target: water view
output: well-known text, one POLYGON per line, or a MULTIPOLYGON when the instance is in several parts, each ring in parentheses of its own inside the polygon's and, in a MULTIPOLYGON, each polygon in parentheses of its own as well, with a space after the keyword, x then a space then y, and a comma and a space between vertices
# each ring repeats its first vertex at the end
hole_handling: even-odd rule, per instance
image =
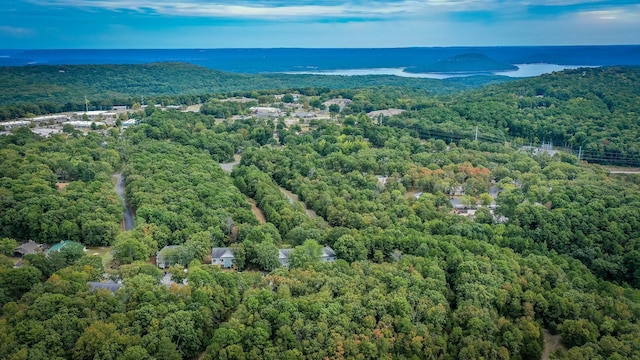
MULTIPOLYGON (((567 69, 572 69, 584 67, 579 65, 565 65, 541 63, 536 63, 532 64, 516 64, 518 70, 491 72, 471 72, 449 73, 412 73, 404 71, 406 68, 381 68, 359 69, 348 69, 317 71, 303 71, 283 72, 287 74, 331 75, 348 76, 379 75, 391 75, 403 77, 416 78, 443 79, 462 77, 467 77, 477 75, 499 75, 517 78, 538 76, 539 75, 567 69)), ((589 68, 594 66, 585 66, 589 68)))

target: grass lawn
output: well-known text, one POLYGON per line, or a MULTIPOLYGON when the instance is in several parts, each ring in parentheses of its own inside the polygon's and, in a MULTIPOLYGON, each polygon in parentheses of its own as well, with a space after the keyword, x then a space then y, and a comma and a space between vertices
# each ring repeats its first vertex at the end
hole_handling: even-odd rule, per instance
POLYGON ((101 257, 103 262, 103 265, 106 269, 112 259, 112 255, 111 253, 112 247, 97 247, 87 246, 87 249, 86 254, 89 255, 96 255, 101 257))

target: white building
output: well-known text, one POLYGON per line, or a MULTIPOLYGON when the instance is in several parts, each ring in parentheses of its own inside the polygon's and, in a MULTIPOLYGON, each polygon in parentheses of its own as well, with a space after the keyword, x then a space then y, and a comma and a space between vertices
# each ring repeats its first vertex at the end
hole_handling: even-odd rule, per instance
POLYGON ((282 116, 282 112, 280 109, 272 107, 250 107, 250 111, 251 110, 253 115, 257 117, 278 117, 282 116))
POLYGON ((48 123, 52 121, 53 123, 58 124, 63 123, 70 120, 70 116, 62 114, 58 114, 56 115, 50 115, 34 117, 35 118, 29 119, 33 122, 40 123, 48 123))
POLYGON ((134 126, 138 124, 138 121, 135 119, 128 119, 130 120, 123 121, 122 124, 122 128, 125 129, 129 127, 134 126))
POLYGON ((92 123, 99 127, 105 125, 105 123, 104 122, 84 121, 69 121, 64 123, 64 125, 68 124, 74 127, 75 128, 90 128, 92 123))
POLYGON ((17 121, 1 122, 0 121, 0 126, 4 126, 4 129, 7 130, 13 129, 15 128, 28 126, 32 123, 30 121, 26 121, 21 120, 17 121))
POLYGON ((101 120, 113 120, 117 117, 117 113, 99 110, 96 111, 78 112, 75 113, 75 117, 78 118, 82 118, 86 115, 88 119, 92 121, 100 119, 101 120))

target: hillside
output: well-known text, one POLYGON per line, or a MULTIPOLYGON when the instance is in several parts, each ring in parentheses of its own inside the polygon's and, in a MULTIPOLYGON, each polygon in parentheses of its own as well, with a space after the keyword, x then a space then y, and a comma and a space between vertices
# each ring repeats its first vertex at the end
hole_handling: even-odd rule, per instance
POLYGON ((447 58, 432 64, 415 67, 410 67, 404 70, 408 72, 419 73, 431 72, 440 73, 487 73, 499 71, 518 70, 517 66, 491 58, 483 54, 477 53, 466 53, 447 58))
MULTIPOLYGON (((638 105, 640 101, 640 67, 612 67, 608 68, 583 68, 559 72, 481 88, 437 99, 428 99, 413 103, 402 116, 389 120, 387 124, 417 131, 427 136, 438 135, 445 139, 473 139, 476 126, 480 129, 480 138, 495 142, 514 141, 522 145, 548 143, 569 148, 577 155, 582 146, 581 159, 603 163, 638 166, 640 162, 640 124, 638 120, 638 105)), ((403 104, 393 103, 384 104, 388 107, 397 107, 403 104)), ((356 102, 351 106, 358 107, 363 102, 356 102)))

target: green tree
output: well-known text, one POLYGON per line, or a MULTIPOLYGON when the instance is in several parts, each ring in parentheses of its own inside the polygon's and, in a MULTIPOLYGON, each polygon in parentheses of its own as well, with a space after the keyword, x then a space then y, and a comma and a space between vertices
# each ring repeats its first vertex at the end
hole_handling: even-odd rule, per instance
POLYGON ((333 116, 337 115, 340 111, 340 106, 337 104, 332 104, 329 106, 329 110, 332 115, 333 116))
POLYGON ((7 256, 12 256, 13 254, 14 249, 18 248, 18 244, 16 240, 9 238, 3 238, 1 239, 0 240, 0 254, 7 256))
POLYGON ((363 243, 357 240, 351 235, 343 235, 335 242, 334 247, 337 257, 343 259, 348 262, 352 262, 360 260, 365 260, 367 257, 367 250, 363 243))
POLYGON ((290 268, 305 268, 320 263, 320 258, 322 254, 322 246, 318 244, 315 240, 306 240, 303 245, 297 246, 291 251, 288 259, 288 263, 290 268))
POLYGON ((278 249, 273 242, 269 241, 265 241, 254 245, 255 249, 255 257, 252 261, 261 269, 267 271, 271 271, 275 269, 280 265, 279 260, 278 253, 278 249))
POLYGON ((58 252, 63 255, 66 260, 66 264, 69 265, 73 264, 85 255, 84 246, 79 243, 73 242, 61 248, 58 252))

